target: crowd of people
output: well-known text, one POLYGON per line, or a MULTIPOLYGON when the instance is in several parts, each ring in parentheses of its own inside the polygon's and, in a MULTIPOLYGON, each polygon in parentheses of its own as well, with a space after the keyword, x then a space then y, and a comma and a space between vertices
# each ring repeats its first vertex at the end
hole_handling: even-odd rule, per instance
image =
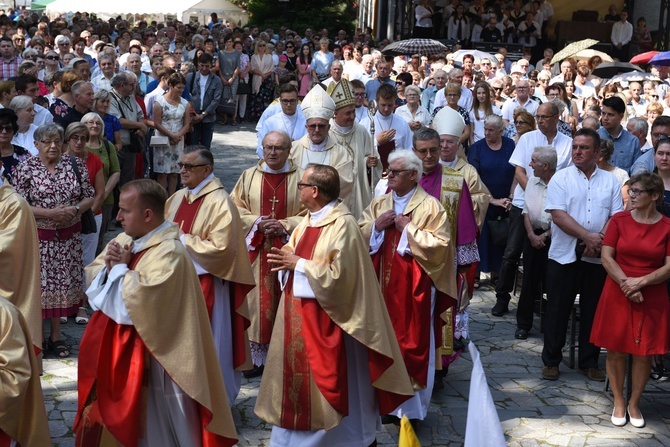
MULTIPOLYGON (((603 58, 567 58, 554 65, 549 47, 537 60, 529 50, 517 61, 509 61, 504 45, 490 58, 464 54, 383 56, 387 41, 376 42, 370 30, 340 31, 332 39, 327 31, 241 28, 212 16, 208 26, 98 20, 85 13, 51 20, 24 11, 15 17, 0 15, 0 150, 2 154, 1 198, 4 277, 0 305, 0 347, 19 374, 0 396, 17 410, 0 415, 0 444, 49 445, 49 435, 39 385, 42 355, 70 357, 60 324, 88 324, 79 349, 79 403, 74 428, 79 443, 94 446, 109 438, 125 445, 232 445, 238 440, 231 413, 243 377, 262 377, 255 413, 273 426, 272 445, 375 445, 379 422, 399 424, 404 415, 415 425, 426 417, 430 400, 469 339, 469 298, 487 279, 495 289, 494 317, 507 315, 520 261, 524 272, 513 338, 527 339, 539 303, 544 335, 542 379, 557 380, 570 316, 579 294, 579 369, 594 382, 606 380, 598 362, 601 348, 607 348, 606 368, 614 396, 612 424, 645 426, 639 402, 647 380, 665 376, 662 358, 670 349, 670 127, 667 69, 654 66, 641 82, 613 82, 593 75, 603 58), (216 122, 233 126, 244 120, 257 124, 259 162, 245 171, 229 195, 215 175, 211 146, 216 122), (632 394, 627 402, 623 394, 626 354, 632 355, 632 394), (107 244, 109 225, 119 225, 125 232, 107 244)), ((455 1, 446 28, 460 34, 465 6, 455 1)), ((539 16, 549 2, 535 1, 523 20, 539 16)), ((422 1, 420 27, 427 28, 431 2, 422 1)), ((536 23, 538 45, 550 14, 536 23)), ((519 20, 520 1, 507 12, 519 20)), ((495 29, 494 10, 485 13, 495 29)), ((480 14, 484 1, 471 5, 480 14)))

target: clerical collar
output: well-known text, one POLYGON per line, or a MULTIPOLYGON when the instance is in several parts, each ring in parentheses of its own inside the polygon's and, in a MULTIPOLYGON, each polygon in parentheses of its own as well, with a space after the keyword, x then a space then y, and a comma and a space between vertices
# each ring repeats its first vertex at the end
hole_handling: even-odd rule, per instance
POLYGON ((289 171, 289 162, 287 161, 284 166, 280 169, 279 170, 275 170, 271 168, 264 162, 262 166, 264 171, 265 172, 269 173, 274 174, 284 173, 289 171))
POLYGON ((455 168, 455 167, 458 162, 458 157, 454 157, 456 158, 454 160, 450 162, 444 161, 440 159, 439 162, 441 165, 446 166, 451 168, 455 168))
POLYGON ((393 199, 394 203, 394 208, 396 212, 404 212, 407 205, 417 188, 415 187, 403 196, 398 196, 395 191, 392 194, 393 199), (399 211, 401 207, 403 211, 399 211))
POLYGON ((320 152, 324 151, 327 143, 328 141, 328 137, 326 137, 322 143, 318 144, 313 143, 310 139, 309 142, 309 149, 313 151, 320 152))
POLYGON ((294 122, 296 121, 298 116, 297 112, 296 112, 292 115, 285 114, 283 111, 281 112, 283 116, 284 117, 290 121, 294 122))
POLYGON ((333 119, 332 123, 333 127, 339 132, 344 134, 348 133, 352 130, 354 126, 352 126, 354 125, 345 127, 339 126, 333 119))
POLYGON ((214 174, 213 172, 204 179, 193 189, 189 189, 189 191, 188 192, 194 195, 196 195, 214 178, 214 174))
POLYGON ((328 215, 333 208, 337 205, 338 201, 339 200, 335 199, 316 212, 310 212, 310 226, 314 226, 319 223, 322 219, 328 215))
POLYGON ((133 244, 131 250, 132 253, 135 254, 141 251, 152 236, 157 233, 166 229, 172 225, 172 222, 165 220, 163 223, 153 230, 143 236, 140 237, 133 240, 133 244))

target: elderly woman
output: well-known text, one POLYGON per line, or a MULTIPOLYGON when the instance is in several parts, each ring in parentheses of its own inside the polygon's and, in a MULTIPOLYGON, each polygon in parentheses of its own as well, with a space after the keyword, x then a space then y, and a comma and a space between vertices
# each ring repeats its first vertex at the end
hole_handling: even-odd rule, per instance
POLYGON ((97 155, 101 159, 103 166, 102 170, 104 183, 104 188, 103 201, 101 207, 101 213, 96 214, 96 223, 98 224, 99 234, 96 250, 96 254, 100 253, 104 247, 105 235, 112 217, 112 211, 114 200, 113 191, 119 180, 120 176, 120 167, 116 149, 114 145, 105 139, 105 125, 103 120, 97 113, 89 112, 82 117, 81 123, 85 124, 89 132, 88 142, 86 144, 86 149, 89 153, 97 155))
MULTIPOLYGON (((469 113, 468 111, 458 105, 461 95, 461 84, 449 82, 444 88, 445 96, 447 103, 445 107, 449 107, 458 112, 463 119, 466 125, 460 138, 460 143, 463 145, 469 142, 471 131, 471 125, 469 113)), ((432 118, 443 108, 441 107, 436 107, 433 112, 432 118)))
POLYGON ((536 130, 536 122, 534 116, 522 107, 517 107, 514 111, 513 117, 515 121, 505 128, 504 136, 512 139, 516 144, 521 136, 529 131, 536 130))
POLYGON ((480 257, 479 272, 490 272, 493 281, 500 269, 505 244, 494 243, 489 226, 489 222, 507 218, 512 203, 510 199, 513 189, 515 167, 508 163, 515 147, 514 141, 509 138, 502 136, 504 125, 502 118, 497 115, 490 115, 485 118, 484 128, 485 138, 480 140, 471 146, 468 155, 468 162, 473 165, 479 174, 483 183, 487 186, 492 196, 487 212, 478 244, 480 257))
POLYGON ((17 116, 12 109, 4 108, 0 110, 0 151, 3 171, 2 175, 12 184, 15 170, 20 163, 32 155, 25 148, 12 144, 12 140, 18 129, 17 116))
POLYGON ((111 99, 111 95, 110 91, 103 89, 95 91, 94 100, 93 111, 99 115, 103 119, 104 125, 104 138, 116 146, 117 151, 122 149, 121 131, 122 127, 119 118, 108 113, 111 99))
POLYGON ((154 171, 157 176, 158 183, 167 188, 169 195, 175 194, 180 170, 179 163, 184 148, 184 136, 189 132, 191 120, 191 103, 181 97, 186 81, 180 73, 173 73, 168 80, 169 90, 162 96, 156 99, 153 111, 154 126, 160 134, 169 138, 168 146, 154 147, 154 171))
POLYGON ((17 94, 14 81, 0 81, 0 105, 2 105, 2 108, 8 108, 11 101, 17 94))
MULTIPOLYGON (((611 421, 613 425, 622 426, 627 423, 626 415, 633 427, 640 428, 646 424, 640 409, 640 399, 650 374, 653 355, 662 355, 670 351, 670 304, 666 282, 670 277, 670 220, 656 209, 664 197, 664 182, 658 175, 650 173, 636 174, 629 180, 630 211, 621 212, 613 216, 608 225, 602 244, 601 256, 603 265, 608 274, 598 305, 591 332, 590 341, 596 345, 607 349, 606 369, 614 399, 611 421), (632 367, 630 371, 632 383, 630 399, 626 405, 623 389, 626 372, 626 355, 632 355, 632 367)), ((670 144, 659 144, 656 151, 663 151, 665 157, 670 156, 670 144)))
POLYGON ((252 85, 252 92, 250 108, 250 114, 252 119, 257 121, 261 116, 263 112, 273 100, 275 88, 273 73, 274 73, 274 66, 272 56, 267 53, 267 43, 261 39, 257 39, 254 53, 250 61, 251 73, 253 74, 252 85))
MULTIPOLYGON (((80 122, 69 124, 65 132, 65 143, 67 147, 66 154, 81 159, 86 165, 88 172, 90 182, 94 189, 94 201, 91 209, 95 217, 96 227, 96 231, 91 233, 86 233, 82 232, 82 256, 83 266, 90 264, 95 258, 102 216, 101 211, 101 206, 104 198, 105 188, 103 173, 103 165, 101 159, 96 154, 90 153, 85 149, 89 138, 89 132, 87 126, 80 122)), ((75 320, 76 324, 84 324, 88 323, 88 317, 86 309, 87 299, 85 296, 83 303, 79 308, 75 320)), ((85 289, 85 280, 83 286, 85 289)))
POLYGON ((13 98, 10 103, 10 107, 16 114, 18 118, 18 129, 12 140, 12 144, 23 147, 33 155, 37 155, 38 150, 35 144, 35 139, 33 135, 38 126, 33 125, 34 118, 36 114, 34 110, 34 105, 31 97, 25 95, 21 95, 13 98))
POLYGON ((81 214, 93 205, 94 192, 85 163, 81 159, 62 156, 63 132, 59 126, 52 124, 41 125, 35 132, 34 139, 39 150, 39 154, 26 160, 17 167, 15 178, 15 188, 27 201, 35 217, 39 235, 40 255, 42 318, 50 318, 50 335, 47 340, 47 348, 58 357, 63 358, 70 356, 70 350, 61 339, 60 328, 60 317, 67 317, 75 313, 82 303, 84 292, 82 287, 83 271, 81 231, 81 214), (74 165, 79 173, 77 177, 74 165))
POLYGON ((395 114, 405 120, 409 125, 412 131, 415 131, 423 127, 429 127, 431 120, 430 112, 420 104, 421 93, 419 88, 413 85, 411 85, 404 88, 407 104, 401 106, 396 109, 395 114))
MULTIPOLYGON (((227 35, 224 39, 224 49, 219 52, 220 70, 220 76, 223 85, 222 100, 231 104, 235 104, 239 79, 241 54, 234 48, 233 35, 227 35)), ((234 110, 232 117, 232 126, 237 125, 236 118, 236 110, 234 110)), ((227 115, 223 114, 223 125, 227 124, 227 115)))

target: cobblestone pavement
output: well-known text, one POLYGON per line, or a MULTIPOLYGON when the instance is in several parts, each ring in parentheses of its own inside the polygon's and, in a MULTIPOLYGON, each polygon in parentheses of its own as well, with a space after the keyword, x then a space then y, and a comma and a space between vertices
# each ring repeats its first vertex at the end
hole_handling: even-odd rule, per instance
MULTIPOLYGON (((622 428, 614 427, 609 420, 612 406, 611 394, 604 392, 604 384, 592 382, 577 371, 561 365, 561 378, 555 382, 544 381, 540 378, 542 341, 540 333, 534 329, 526 341, 514 339, 515 321, 513 299, 510 314, 501 318, 490 316, 490 310, 495 301, 493 290, 483 282, 482 287, 475 295, 470 306, 470 335, 479 350, 488 381, 509 446, 520 447, 545 446, 670 446, 670 382, 648 382, 641 407, 648 426, 638 430, 629 424, 622 428)), ((59 447, 74 446, 72 429, 77 403, 77 363, 78 345, 86 327, 75 324, 73 317, 62 327, 66 342, 73 347, 71 358, 60 361, 51 357, 44 360, 45 372, 42 383, 53 443, 59 447)), ((470 375, 472 366, 469 354, 465 353, 451 367, 443 390, 435 391, 427 419, 419 426, 418 436, 422 446, 463 446, 466 424, 470 375)), ((257 161, 255 150, 256 141, 251 124, 235 127, 217 127, 213 147, 216 163, 215 171, 229 192, 242 171, 257 161)), ((233 412, 240 438, 239 446, 269 446, 270 426, 259 419, 253 412, 260 379, 245 380, 233 412)), ((380 446, 397 446, 397 427, 387 425, 377 436, 380 446)), ((604 354, 600 366, 604 368, 604 354)))

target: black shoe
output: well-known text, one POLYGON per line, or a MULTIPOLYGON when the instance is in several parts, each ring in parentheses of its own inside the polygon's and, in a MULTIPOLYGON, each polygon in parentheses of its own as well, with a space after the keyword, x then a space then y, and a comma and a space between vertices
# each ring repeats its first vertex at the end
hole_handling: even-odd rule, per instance
POLYGON ((376 438, 368 447, 376 447, 378 446, 376 438))
POLYGON ((465 350, 465 341, 461 338, 457 338, 459 339, 453 339, 453 350, 456 351, 461 351, 465 350))
POLYGON ((382 415, 381 420, 382 424, 386 425, 391 424, 398 426, 400 425, 400 420, 397 416, 391 415, 382 415))
POLYGON ((259 365, 261 366, 254 366, 254 368, 248 371, 243 371, 243 376, 248 379, 262 376, 264 369, 264 365, 259 365))
POLYGON ((418 419, 410 419, 410 423, 412 427, 415 432, 417 431, 420 420, 418 419))
POLYGON ((508 303, 503 301, 497 301, 493 308, 492 307, 491 314, 494 316, 500 317, 508 313, 509 311, 508 307, 508 303))
POLYGON ((520 328, 518 328, 515 333, 514 335, 516 339, 525 340, 528 338, 529 332, 530 331, 520 328))
POLYGON ((444 389, 443 377, 442 376, 441 371, 436 370, 434 374, 434 383, 433 390, 440 390, 444 389))

